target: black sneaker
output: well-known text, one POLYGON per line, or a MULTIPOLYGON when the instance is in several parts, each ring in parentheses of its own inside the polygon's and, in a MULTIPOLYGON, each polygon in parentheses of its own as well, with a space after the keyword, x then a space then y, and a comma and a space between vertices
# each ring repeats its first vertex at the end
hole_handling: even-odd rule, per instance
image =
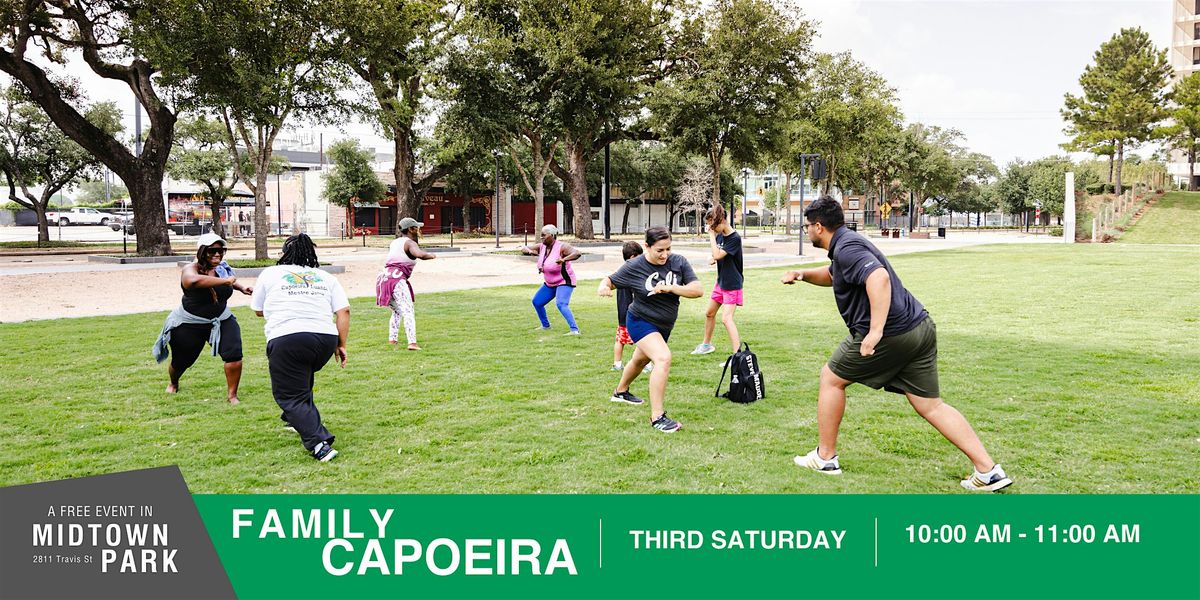
POLYGON ((644 400, 635 396, 628 391, 623 392, 614 392, 610 400, 613 402, 621 402, 633 405, 643 405, 644 400))
POLYGON ((320 462, 328 462, 337 456, 338 452, 329 443, 322 442, 312 449, 312 456, 320 462))
POLYGON ((659 431, 666 433, 672 433, 682 428, 682 424, 670 418, 664 413, 660 417, 652 421, 651 426, 659 431))

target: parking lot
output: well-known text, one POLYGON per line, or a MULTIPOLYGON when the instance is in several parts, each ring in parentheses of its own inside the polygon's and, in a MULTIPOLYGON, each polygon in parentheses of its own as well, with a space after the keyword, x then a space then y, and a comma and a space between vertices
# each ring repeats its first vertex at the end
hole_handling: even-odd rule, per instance
MULTIPOLYGON (((49 229, 50 240, 94 242, 118 242, 122 240, 122 233, 107 226, 74 225, 62 227, 52 224, 49 229)), ((8 227, 0 227, 0 242, 31 241, 37 241, 37 226, 10 226, 8 227)))

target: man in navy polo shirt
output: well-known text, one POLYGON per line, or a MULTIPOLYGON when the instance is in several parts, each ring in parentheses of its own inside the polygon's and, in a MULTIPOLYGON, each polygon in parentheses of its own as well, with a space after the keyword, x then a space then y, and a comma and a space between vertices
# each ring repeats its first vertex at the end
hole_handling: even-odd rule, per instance
POLYGON ((836 304, 850 332, 821 369, 818 405, 819 446, 807 455, 794 457, 795 464, 826 474, 841 474, 836 448, 837 435, 845 407, 845 388, 854 382, 905 395, 915 410, 973 461, 974 473, 960 483, 966 489, 976 491, 997 491, 1012 484, 998 463, 993 461, 963 414, 941 400, 938 380, 936 326, 920 302, 907 291, 883 254, 863 236, 844 227, 844 215, 839 203, 827 195, 813 202, 804 212, 807 230, 815 247, 828 250, 830 266, 788 272, 781 280, 785 285, 801 281, 833 288, 836 304))

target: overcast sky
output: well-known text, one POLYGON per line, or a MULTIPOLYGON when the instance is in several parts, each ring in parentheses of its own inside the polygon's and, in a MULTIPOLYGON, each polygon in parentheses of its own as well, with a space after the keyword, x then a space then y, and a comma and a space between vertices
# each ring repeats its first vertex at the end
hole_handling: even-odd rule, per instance
POLYGON ((1078 79, 1100 45, 1124 27, 1141 27, 1161 49, 1171 42, 1172 0, 980 0, 925 1, 913 0, 800 0, 805 15, 820 22, 817 50, 828 52, 850 51, 855 58, 883 75, 896 90, 906 119, 961 130, 970 149, 991 156, 1001 167, 1013 158, 1034 159, 1061 152, 1058 145, 1066 140, 1059 112, 1065 93, 1079 93, 1078 79))
MULTIPOLYGON (((959 129, 971 150, 989 155, 1001 166, 1015 158, 1033 159, 1062 152, 1057 145, 1066 140, 1059 112, 1065 92, 1078 92, 1078 78, 1100 44, 1124 27, 1138 26, 1147 31, 1158 46, 1166 48, 1171 36, 1172 0, 797 0, 806 17, 820 22, 816 49, 827 52, 850 51, 855 58, 880 73, 896 88, 906 120, 959 129)), ((91 100, 113 100, 122 108, 130 132, 133 127, 133 96, 125 86, 95 77, 78 61, 70 70, 85 83, 91 100)), ((353 123, 335 127, 302 127, 308 135, 323 131, 326 145, 341 137, 354 137, 379 151, 391 153, 390 144, 365 123, 353 123)))

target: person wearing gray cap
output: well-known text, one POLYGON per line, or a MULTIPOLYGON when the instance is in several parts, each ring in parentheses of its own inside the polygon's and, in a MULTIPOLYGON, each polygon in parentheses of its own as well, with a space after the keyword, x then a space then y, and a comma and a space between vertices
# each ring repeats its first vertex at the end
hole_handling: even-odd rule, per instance
POLYGON ((525 246, 521 250, 524 255, 538 255, 538 271, 543 275, 544 283, 533 296, 532 302, 541 324, 537 330, 542 331, 551 329, 545 307, 551 300, 555 300, 558 309, 567 323, 569 330, 565 335, 581 335, 569 305, 570 299, 577 282, 573 269, 570 263, 580 257, 581 253, 569 245, 557 240, 558 230, 555 225, 545 225, 541 232, 541 243, 531 246, 525 246))
POLYGON ((238 321, 228 308, 228 300, 235 290, 251 296, 253 288, 239 284, 233 270, 224 260, 227 242, 215 233, 206 233, 199 238, 195 261, 184 268, 181 275, 182 300, 180 305, 168 315, 153 351, 158 362, 164 362, 169 355, 171 360, 168 367, 170 382, 165 392, 173 394, 178 392, 180 376, 197 360, 206 342, 212 346, 214 356, 219 354, 223 360, 227 386, 227 399, 231 405, 239 404, 238 393, 242 368, 243 351, 238 321))
POLYGON ((420 248, 418 242, 423 223, 407 216, 399 221, 397 237, 391 244, 384 268, 377 277, 376 286, 377 305, 390 308, 392 313, 389 325, 389 343, 397 346, 400 326, 402 322, 406 335, 408 344, 407 349, 413 351, 421 350, 417 343, 414 304, 415 296, 410 281, 417 260, 431 260, 437 256, 420 248))

